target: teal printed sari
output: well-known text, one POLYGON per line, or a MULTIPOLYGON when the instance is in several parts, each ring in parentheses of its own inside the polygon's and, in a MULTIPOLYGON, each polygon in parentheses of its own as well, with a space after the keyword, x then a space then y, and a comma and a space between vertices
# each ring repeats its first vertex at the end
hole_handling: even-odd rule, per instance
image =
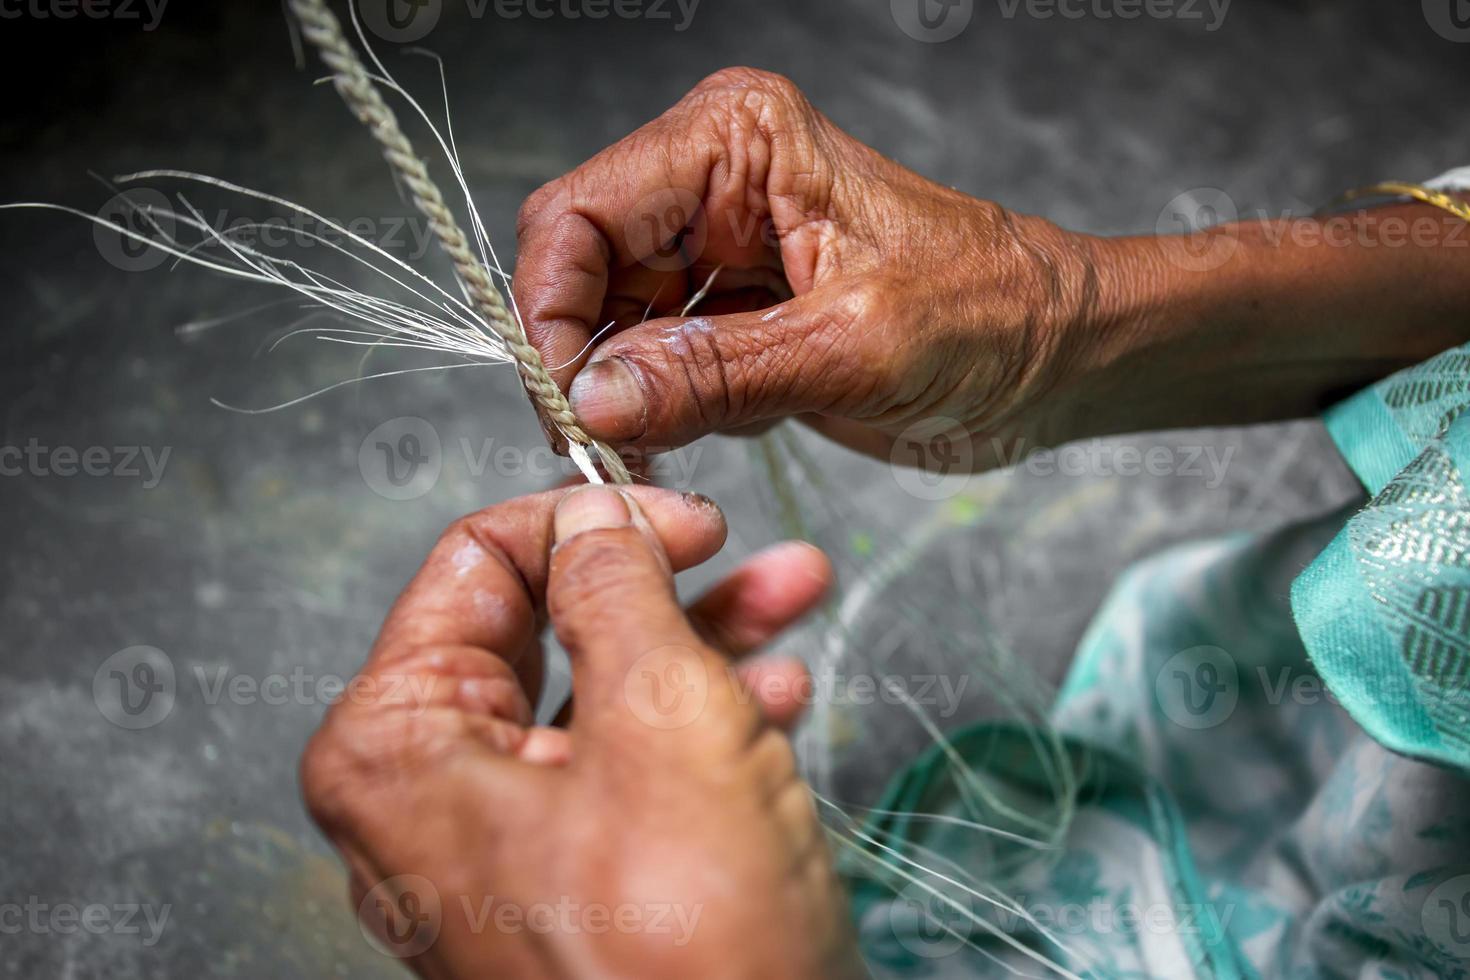
MULTIPOLYGON (((968 895, 966 915, 943 916, 939 928, 873 884, 854 884, 854 911, 871 966, 878 975, 946 977, 1052 975, 1031 953, 1037 951, 1078 977, 1347 977, 1413 980, 1470 978, 1470 496, 1470 349, 1468 344, 1375 384, 1327 413, 1328 432, 1368 493, 1367 503, 1266 534, 1239 534, 1173 548, 1136 565, 1117 583, 1085 637, 1051 714, 1080 772, 1077 808, 1058 849, 1003 896, 968 895)), ((873 830, 982 875, 988 859, 942 815, 964 813, 964 794, 938 746, 905 770, 890 787, 873 830), (919 822, 899 815, 916 811, 941 816, 919 822)), ((982 725, 954 736, 953 751, 1007 787, 1016 806, 1047 804, 1022 732, 1008 754, 1005 725, 982 725)))

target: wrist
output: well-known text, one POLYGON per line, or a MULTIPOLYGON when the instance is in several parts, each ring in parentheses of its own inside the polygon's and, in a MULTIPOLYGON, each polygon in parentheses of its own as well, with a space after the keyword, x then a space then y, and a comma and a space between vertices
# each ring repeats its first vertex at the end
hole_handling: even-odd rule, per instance
POLYGON ((1421 205, 1333 217, 1241 222, 1193 235, 1089 239, 1096 284, 1092 300, 1070 339, 1081 355, 1071 380, 1072 400, 1086 405, 1069 437, 1150 428, 1249 423, 1313 414, 1361 386, 1470 338, 1469 228, 1457 217, 1421 205))
POLYGON ((988 380, 989 397, 1001 396, 1012 407, 983 414, 1007 416, 1016 411, 1027 413, 1051 393, 1069 386, 1073 377, 1095 359, 1092 352, 1103 336, 1099 305, 1099 239, 1065 230, 1043 218, 1012 212, 986 202, 987 212, 978 239, 977 273, 971 282, 966 329, 973 333, 981 346, 979 358, 994 361, 998 338, 1008 370, 1005 377, 988 380))

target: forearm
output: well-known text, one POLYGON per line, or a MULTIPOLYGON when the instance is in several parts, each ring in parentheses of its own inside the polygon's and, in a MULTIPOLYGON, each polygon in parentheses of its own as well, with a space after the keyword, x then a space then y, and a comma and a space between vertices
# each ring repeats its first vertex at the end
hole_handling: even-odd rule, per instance
POLYGON ((1470 226, 1452 214, 1427 205, 1409 204, 1355 212, 1330 218, 1243 222, 1197 235, 1092 240, 1097 288, 1076 328, 1087 361, 1067 402, 1082 409, 1063 426, 1073 437, 1129 430, 1215 424, 1243 424, 1310 415, 1355 389, 1470 338, 1470 226))

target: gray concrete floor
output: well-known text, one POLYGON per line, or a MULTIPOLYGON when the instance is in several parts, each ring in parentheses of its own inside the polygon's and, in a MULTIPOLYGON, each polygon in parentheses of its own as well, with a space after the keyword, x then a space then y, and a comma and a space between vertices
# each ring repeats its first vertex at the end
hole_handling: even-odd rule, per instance
MULTIPOLYGON (((5 531, 0 594, 0 840, 0 974, 19 977, 392 976, 397 966, 367 949, 344 904, 345 877, 302 813, 294 761, 324 708, 314 695, 272 705, 247 692, 270 677, 350 677, 388 604, 444 524, 459 514, 549 484, 549 476, 475 463, 485 446, 537 447, 540 437, 509 372, 492 368, 372 382, 269 416, 227 414, 208 400, 265 405, 354 374, 355 358, 309 342, 254 356, 279 319, 269 312, 185 341, 180 323, 248 308, 272 296, 192 270, 129 272, 110 265, 85 224, 57 214, 0 213, 0 280, 7 316, 0 344, 4 447, 103 447, 108 468, 125 469, 126 446, 168 455, 155 486, 145 475, 72 476, 32 471, 0 479, 5 531), (442 471, 431 491, 411 501, 386 500, 358 458, 366 435, 399 416, 423 417, 440 437, 442 471), (157 648, 150 665, 176 678, 166 717, 119 714, 109 671, 138 667, 137 646, 157 648), (57 907, 104 905, 109 926, 94 933, 51 917, 57 907), (215 683, 243 676, 245 696, 215 695, 215 683), (157 936, 130 904, 169 917, 157 936)), ((1221 187, 1244 214, 1308 209, 1347 187, 1386 177, 1423 178, 1466 160, 1468 48, 1436 35, 1417 3, 1237 0, 1215 31, 1198 21, 1006 18, 1002 3, 977 2, 966 31, 944 44, 919 43, 900 31, 885 0, 762 3, 703 0, 685 31, 666 20, 475 19, 461 0, 444 0, 441 22, 422 42, 447 59, 464 162, 493 236, 508 245, 519 199, 660 111, 708 71, 741 62, 785 72, 848 131, 931 177, 1089 232, 1152 231, 1171 199, 1192 188, 1221 187)), ((7 101, 0 137, 0 199, 57 201, 94 212, 111 194, 87 176, 161 166, 198 170, 285 195, 343 220, 405 215, 380 160, 330 91, 294 65, 288 31, 275 5, 174 3, 151 32, 136 20, 8 20, 2 25, 7 101)), ((986 515, 972 534, 952 541, 955 595, 987 616, 1001 640, 1056 675, 1118 568, 1174 539, 1229 529, 1262 527, 1338 504, 1356 491, 1313 422, 1249 430, 1128 437, 1135 445, 1234 449, 1226 479, 996 474, 975 484, 986 515)), ((729 553, 690 581, 694 587, 775 535, 749 489, 757 476, 740 447, 715 440, 702 446, 691 483, 727 505, 736 532, 729 553)), ((918 514, 883 468, 825 451, 857 511, 891 524, 918 514)), ((408 60, 404 78, 432 95, 432 76, 408 60)), ((220 201, 231 219, 263 216, 240 201, 220 201)))

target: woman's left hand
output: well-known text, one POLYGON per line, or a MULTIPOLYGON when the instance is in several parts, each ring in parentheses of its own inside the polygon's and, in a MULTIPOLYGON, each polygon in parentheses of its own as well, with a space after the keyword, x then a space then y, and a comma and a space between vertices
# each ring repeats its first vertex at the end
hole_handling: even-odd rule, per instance
POLYGON ((817 550, 793 543, 759 554, 686 612, 676 601, 671 572, 710 558, 724 541, 724 519, 709 501, 668 491, 587 487, 522 498, 460 520, 447 531, 389 616, 367 665, 308 746, 301 770, 310 811, 347 860, 360 917, 386 947, 432 977, 836 977, 861 975, 825 840, 781 724, 792 720, 798 665, 765 668, 762 700, 730 659, 761 645, 818 601, 829 582, 830 568, 817 550), (540 684, 539 628, 548 616, 572 661, 576 713, 568 729, 534 726, 531 706, 540 684))

